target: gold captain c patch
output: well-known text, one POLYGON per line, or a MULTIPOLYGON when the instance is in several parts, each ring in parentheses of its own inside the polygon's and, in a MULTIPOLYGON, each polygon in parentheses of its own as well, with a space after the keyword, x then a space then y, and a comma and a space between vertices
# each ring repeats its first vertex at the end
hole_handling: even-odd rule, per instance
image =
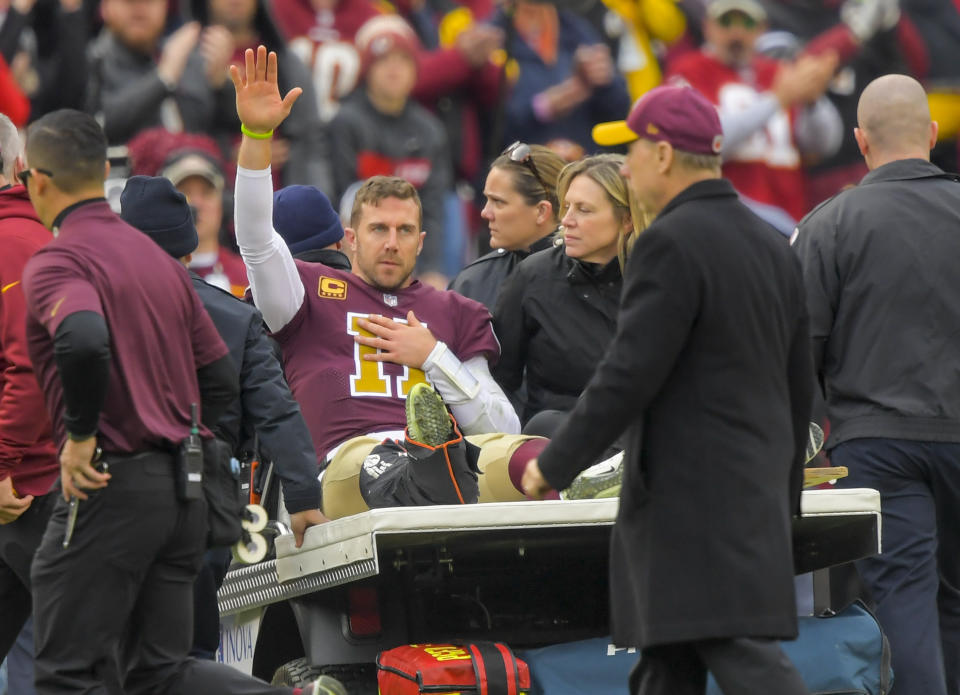
POLYGON ((347 292, 348 287, 345 281, 324 276, 320 276, 318 292, 320 297, 341 300, 346 300, 347 292))

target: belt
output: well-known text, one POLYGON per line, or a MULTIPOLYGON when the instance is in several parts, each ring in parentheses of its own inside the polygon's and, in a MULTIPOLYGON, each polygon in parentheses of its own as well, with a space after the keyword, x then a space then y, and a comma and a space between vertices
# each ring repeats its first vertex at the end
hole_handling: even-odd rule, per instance
POLYGON ((173 459, 174 454, 170 451, 159 449, 148 449, 143 451, 131 453, 105 452, 102 455, 102 459, 113 464, 120 464, 162 458, 169 459, 173 459))

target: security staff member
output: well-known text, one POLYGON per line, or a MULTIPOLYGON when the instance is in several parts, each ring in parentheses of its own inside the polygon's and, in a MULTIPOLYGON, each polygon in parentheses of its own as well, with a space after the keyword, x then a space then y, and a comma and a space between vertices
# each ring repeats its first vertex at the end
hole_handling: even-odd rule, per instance
POLYGON ((63 499, 58 501, 33 565, 37 691, 42 695, 102 692, 118 657, 127 694, 290 693, 289 688, 273 688, 224 665, 185 658, 190 645, 191 593, 206 541, 206 503, 178 495, 177 448, 191 431, 191 404, 199 404, 204 425, 213 425, 237 396, 237 377, 226 348, 180 265, 112 213, 104 197, 106 139, 95 119, 78 111, 60 109, 37 120, 28 131, 27 166, 22 175, 39 219, 58 237, 29 260, 23 282, 29 310, 28 337, 30 352, 52 418, 55 440, 63 444, 60 457, 63 499), (75 518, 69 514, 68 498, 79 499, 75 518))
MULTIPOLYGON (((291 526, 299 548, 306 527, 328 521, 319 510, 320 488, 314 447, 298 406, 285 382, 282 369, 267 338, 260 313, 257 309, 205 281, 198 274, 190 272, 192 284, 228 348, 231 359, 239 374, 240 398, 233 403, 218 423, 216 433, 238 454, 240 445, 257 435, 263 451, 274 463, 283 487, 284 504, 291 517, 291 526)), ((128 180, 121 196, 121 217, 130 225, 144 232, 171 256, 187 267, 192 253, 198 247, 198 235, 187 200, 167 178, 136 176, 128 180)), ((229 549, 212 549, 208 553, 195 590, 196 616, 194 654, 211 658, 219 643, 219 618, 216 593, 222 583, 230 562, 229 549)))
POLYGON ((797 635, 790 519, 799 509, 813 383, 801 269, 784 238, 740 203, 732 184, 720 178, 721 127, 716 110, 698 91, 683 87, 658 87, 639 99, 625 122, 601 125, 593 131, 599 144, 630 143, 623 170, 644 208, 656 218, 636 242, 626 270, 617 331, 604 359, 568 419, 538 459, 528 463, 522 484, 528 494, 563 488, 625 429, 627 441, 620 507, 611 545, 611 590, 614 641, 619 645, 642 647, 641 660, 631 676, 631 692, 646 695, 704 695, 708 669, 726 695, 806 695, 805 685, 777 642, 797 635))
POLYGON ((824 386, 831 431, 827 445, 833 462, 850 470, 838 487, 869 487, 881 491, 883 554, 857 562, 857 568, 877 603, 877 615, 889 638, 898 695, 958 695, 960 691, 960 368, 960 278, 956 265, 960 250, 960 177, 943 171, 929 161, 938 133, 922 84, 905 75, 885 75, 867 85, 858 102, 856 141, 870 171, 859 185, 832 198, 805 217, 798 227, 796 245, 804 269, 815 367, 824 386))

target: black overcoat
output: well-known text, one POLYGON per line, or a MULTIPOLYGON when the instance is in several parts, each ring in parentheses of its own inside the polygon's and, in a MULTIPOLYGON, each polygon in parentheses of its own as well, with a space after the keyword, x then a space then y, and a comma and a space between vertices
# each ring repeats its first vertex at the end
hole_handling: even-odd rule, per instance
POLYGON ((619 512, 611 543, 611 591, 613 634, 616 644, 640 647, 701 639, 746 636, 789 638, 796 634, 790 519, 799 511, 803 459, 813 384, 806 311, 800 267, 784 238, 742 205, 727 180, 706 180, 690 186, 670 202, 637 241, 626 270, 617 333, 598 369, 567 421, 540 458, 541 470, 552 485, 561 490, 626 428, 627 432, 626 466, 619 512))

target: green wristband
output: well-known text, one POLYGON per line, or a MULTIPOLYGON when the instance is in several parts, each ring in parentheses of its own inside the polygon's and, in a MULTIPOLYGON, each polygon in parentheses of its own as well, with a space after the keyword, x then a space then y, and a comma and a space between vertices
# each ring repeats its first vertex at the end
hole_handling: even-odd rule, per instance
POLYGON ((260 133, 249 130, 245 125, 246 124, 242 124, 240 129, 242 134, 253 139, 262 140, 270 139, 273 135, 274 131, 272 129, 265 133, 260 133))

